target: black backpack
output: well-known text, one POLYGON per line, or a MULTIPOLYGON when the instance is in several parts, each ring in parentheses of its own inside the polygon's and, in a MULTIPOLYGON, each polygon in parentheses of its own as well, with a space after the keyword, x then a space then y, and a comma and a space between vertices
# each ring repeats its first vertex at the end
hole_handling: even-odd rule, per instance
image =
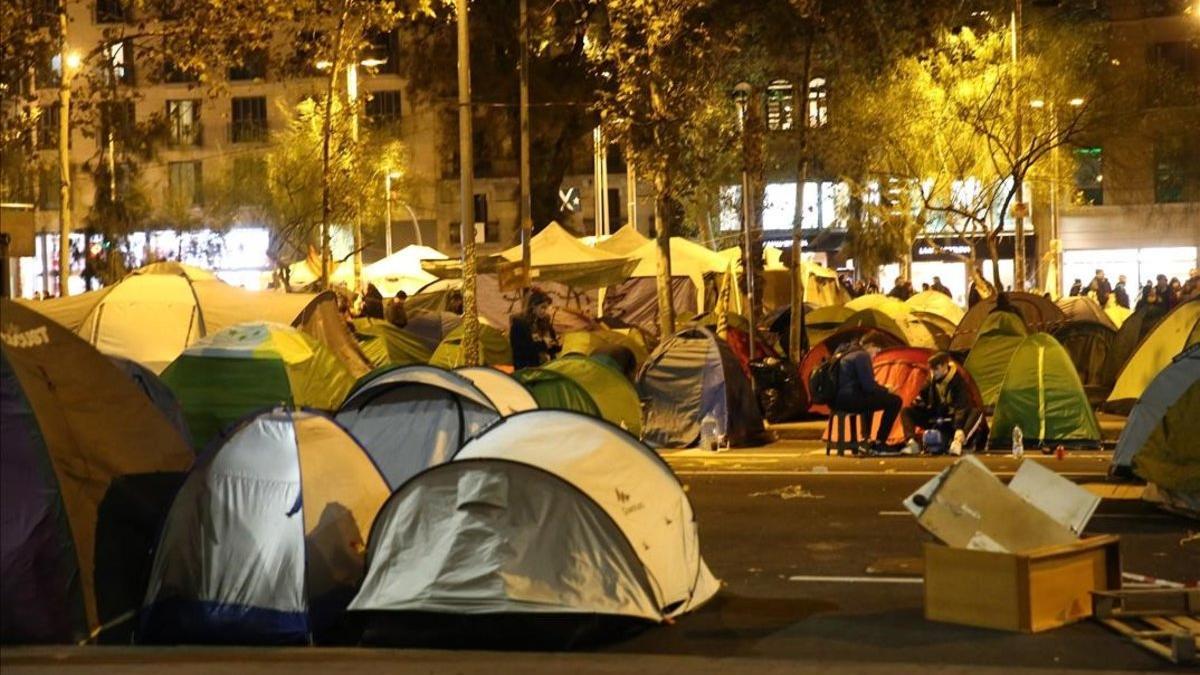
POLYGON ((836 354, 822 360, 812 372, 809 378, 809 388, 812 403, 827 405, 832 405, 837 395, 839 381, 841 354, 836 354))

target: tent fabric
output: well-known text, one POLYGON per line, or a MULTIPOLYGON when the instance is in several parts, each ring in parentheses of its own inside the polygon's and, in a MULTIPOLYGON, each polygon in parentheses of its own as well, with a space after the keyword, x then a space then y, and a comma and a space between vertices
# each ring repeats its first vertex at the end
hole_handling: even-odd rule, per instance
POLYGON ((186 421, 182 408, 174 394, 166 384, 156 375, 148 369, 134 361, 110 355, 109 359, 148 397, 155 407, 175 428, 184 439, 189 437, 186 421))
POLYGON ((716 419, 719 432, 725 434, 730 444, 740 446, 761 442, 764 432, 762 417, 747 374, 728 345, 710 329, 696 325, 688 328, 663 341, 651 355, 639 374, 637 384, 639 396, 646 402, 642 433, 647 442, 657 447, 686 447, 699 442, 701 421, 711 413, 716 419))
POLYGON ((547 409, 571 411, 599 418, 604 418, 596 400, 583 385, 564 374, 539 367, 519 370, 514 373, 514 378, 529 391, 537 403, 537 409, 547 409))
POLYGON ((639 331, 634 331, 621 332, 607 328, 601 325, 592 330, 584 331, 572 331, 562 336, 562 355, 575 354, 591 356, 602 350, 621 347, 627 348, 632 353, 639 369, 648 356, 645 344, 639 331))
POLYGON ((978 387, 985 405, 994 407, 1013 354, 1023 341, 1029 332, 1021 318, 1015 314, 1007 312, 997 312, 988 316, 979 332, 979 336, 964 362, 964 367, 971 375, 978 387))
MULTIPOLYGON (((809 412, 826 416, 830 414, 828 405, 812 403, 812 398, 809 381, 813 372, 820 363, 828 358, 847 342, 859 340, 868 333, 877 332, 873 329, 861 327, 852 327, 840 329, 822 341, 811 347, 802 360, 799 368, 801 384, 804 390, 805 400, 809 402, 808 408, 809 412)), ((885 342, 890 342, 887 347, 901 347, 906 346, 902 339, 885 332, 880 332, 885 342)))
POLYGON ((338 314, 333 293, 311 294, 249 291, 221 282, 211 275, 177 263, 161 263, 135 270, 114 285, 77 296, 40 301, 35 309, 76 333, 105 353, 134 360, 158 374, 185 349, 199 339, 240 323, 259 321, 296 325, 330 346, 348 369, 357 376, 369 371, 369 363, 361 353, 343 322, 334 319, 338 314))
POLYGON ((1105 363, 1116 336, 1116 331, 1102 324, 1088 321, 1069 321, 1058 326, 1051 333, 1067 351, 1089 396, 1089 400, 1098 405, 1105 399, 1113 383, 1105 379, 1105 363))
MULTIPOLYGON (((1065 319, 1062 311, 1050 300, 1040 295, 1021 292, 1010 292, 1006 294, 1015 312, 1020 315, 1030 332, 1047 332, 1065 319)), ((984 323, 997 307, 998 298, 994 296, 981 300, 969 309, 958 326, 949 346, 951 351, 964 353, 970 350, 979 336, 984 323)))
POLYGON ((171 507, 157 551, 142 618, 141 640, 150 642, 302 644, 333 629, 364 572, 362 551, 374 516, 389 495, 387 484, 365 451, 328 417, 312 412, 275 409, 246 420, 220 445, 204 456, 189 475, 171 507))
MULTIPOLYGON (((653 278, 633 278, 606 288, 603 300, 603 315, 605 320, 636 327, 654 340, 659 339, 661 331, 657 295, 657 280, 653 278)), ((702 296, 703 287, 697 288, 689 278, 674 275, 671 280, 671 301, 677 317, 693 316, 700 311, 701 305, 697 302, 702 296)))
POLYGON ((76 643, 98 632, 138 607, 144 586, 134 541, 150 548, 173 485, 169 480, 156 480, 187 470, 194 458, 186 442, 137 385, 92 346, 58 324, 20 304, 0 298, 0 483, 0 510, 3 514, 3 537, 0 541, 0 640, 6 643, 76 643), (113 510, 107 509, 121 485, 132 487, 137 496, 113 510), (106 555, 113 550, 130 556, 106 555))
MULTIPOLYGON (((480 346, 483 365, 493 366, 512 365, 513 361, 511 345, 507 337, 500 330, 488 325, 480 323, 480 346)), ((452 369, 466 365, 463 359, 462 348, 463 325, 459 324, 442 341, 429 359, 429 364, 447 369, 452 369)))
POLYGON ((363 276, 369 282, 374 284, 385 297, 394 297, 399 290, 412 295, 431 282, 437 278, 421 269, 421 262, 425 260, 445 260, 449 257, 434 248, 413 244, 405 247, 363 268, 363 276))
POLYGON ((1132 315, 1132 311, 1128 308, 1115 304, 1115 302, 1110 302, 1104 309, 1105 314, 1118 330, 1122 327, 1125 321, 1132 315))
POLYGON ((1106 380, 1114 383, 1140 343, 1167 315, 1167 311, 1163 305, 1144 305, 1135 311, 1121 324, 1104 367, 1106 380))
POLYGON ((286 325, 266 323, 246 323, 210 335, 189 347, 163 373, 162 378, 175 394, 184 410, 194 445, 202 448, 221 431, 255 410, 282 404, 334 411, 354 384, 354 379, 332 352, 305 333, 286 325))
POLYGON ((567 355, 544 364, 542 368, 565 376, 579 384, 589 394, 596 405, 602 418, 636 436, 641 436, 641 406, 637 391, 629 380, 618 370, 596 359, 578 355, 567 355))
POLYGON ((1117 326, 1094 298, 1086 296, 1065 296, 1057 300, 1056 304, 1062 311, 1067 323, 1093 323, 1106 327, 1115 333, 1117 326))
POLYGON ((480 391, 486 395, 502 416, 506 416, 538 408, 537 402, 526 388, 508 374, 493 368, 482 366, 457 368, 455 373, 471 381, 480 391))
POLYGON ((1133 467, 1136 473, 1144 479, 1172 492, 1181 492, 1200 497, 1200 447, 1195 440, 1200 436, 1200 384, 1200 346, 1193 346, 1179 356, 1156 376, 1133 409, 1118 441, 1112 460, 1113 466, 1133 467))
POLYGON ((417 339, 431 354, 448 334, 461 324, 462 319, 460 315, 438 310, 420 310, 414 311, 408 306, 408 321, 404 330, 417 339))
POLYGON ((376 373, 359 383, 336 414, 336 419, 361 443, 380 469, 393 490, 424 469, 449 460, 465 441, 501 418, 494 403, 468 379, 449 371, 429 366, 404 366, 376 373))
MULTIPOLYGON (((597 316, 598 296, 596 291, 581 291, 560 283, 540 279, 536 286, 552 298, 552 323, 559 334, 588 327, 596 322, 593 317, 597 316)), ((519 289, 507 290, 501 287, 499 276, 491 273, 480 273, 477 279, 477 304, 481 322, 504 331, 509 327, 511 317, 523 311, 523 291, 519 289)), ((419 329, 415 326, 414 318, 426 312, 445 312, 450 292, 461 289, 461 279, 444 279, 429 285, 416 295, 410 297, 405 305, 410 318, 406 329, 416 333, 419 329)), ((451 330, 462 317, 451 319, 451 330)), ((435 349, 441 338, 430 347, 435 349)))
POLYGON ((1200 297, 1183 303, 1175 308, 1144 337, 1121 370, 1106 403, 1112 405, 1127 405, 1140 397, 1154 377, 1188 347, 1200 342, 1200 297))
POLYGON ((373 366, 380 367, 395 365, 407 365, 427 363, 432 356, 432 352, 420 338, 383 320, 363 317, 353 320, 353 326, 363 352, 370 360, 373 366))
POLYGON ((892 299, 894 304, 881 303, 873 307, 857 311, 841 325, 845 328, 857 327, 870 328, 885 332, 904 341, 909 346, 932 349, 938 349, 939 345, 929 327, 912 315, 911 311, 900 301, 892 299))
MULTIPOLYGON (((708 280, 716 275, 722 274, 729 270, 729 262, 719 254, 701 245, 680 237, 670 237, 671 277, 685 277, 691 280, 697 294, 696 307, 702 311, 706 309, 705 298, 707 288, 711 285, 708 280)), ((658 247, 656 241, 648 240, 643 245, 622 255, 635 259, 637 263, 630 275, 634 278, 643 278, 656 279, 658 274, 658 247)))
POLYGON ((965 311, 947 295, 937 291, 930 290, 917 293, 904 301, 911 307, 914 312, 923 312, 932 314, 942 317, 956 326, 961 322, 965 315, 965 311))
POLYGON ((1099 425, 1069 356, 1059 343, 1048 333, 1036 333, 1025 337, 1012 355, 996 403, 989 448, 1008 447, 1014 427, 1020 426, 1027 447, 1052 447, 1057 444, 1097 448, 1101 438, 1099 425))
POLYGON ((654 241, 642 234, 631 224, 626 224, 610 236, 593 244, 595 248, 623 257, 630 257, 633 252, 654 241))
POLYGON ((715 595, 719 585, 701 557, 697 524, 684 488, 665 462, 636 438, 602 421, 565 411, 535 411, 509 417, 463 447, 454 460, 500 459, 524 463, 554 474, 579 489, 608 514, 627 537, 650 579, 658 611, 665 617, 677 616, 701 606, 715 595), (568 445, 561 442, 565 437, 573 440, 568 445))

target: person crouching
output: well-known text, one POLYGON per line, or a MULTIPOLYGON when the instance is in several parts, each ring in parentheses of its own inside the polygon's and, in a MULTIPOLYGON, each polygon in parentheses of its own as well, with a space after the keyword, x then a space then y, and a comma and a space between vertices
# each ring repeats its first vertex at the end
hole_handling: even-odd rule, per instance
POLYGON ((929 363, 931 374, 928 383, 913 404, 902 411, 901 418, 907 442, 904 451, 908 454, 918 454, 922 448, 917 436, 917 429, 936 430, 942 435, 943 442, 938 448, 926 448, 935 454, 944 453, 948 444, 950 454, 961 454, 964 447, 978 438, 978 434, 984 433, 984 413, 972 403, 966 379, 950 355, 943 351, 930 356, 929 363), (945 439, 952 439, 947 445, 945 439))

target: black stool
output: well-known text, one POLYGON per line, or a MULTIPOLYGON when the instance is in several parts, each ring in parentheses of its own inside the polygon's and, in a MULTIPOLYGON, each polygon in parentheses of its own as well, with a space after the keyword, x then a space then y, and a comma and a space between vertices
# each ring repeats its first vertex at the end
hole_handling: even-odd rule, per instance
POLYGON ((843 456, 844 451, 849 450, 853 456, 857 451, 857 447, 861 441, 859 434, 860 426, 864 429, 866 434, 870 434, 865 413, 832 410, 826 426, 826 456, 831 455, 831 449, 836 448, 838 456, 843 456))

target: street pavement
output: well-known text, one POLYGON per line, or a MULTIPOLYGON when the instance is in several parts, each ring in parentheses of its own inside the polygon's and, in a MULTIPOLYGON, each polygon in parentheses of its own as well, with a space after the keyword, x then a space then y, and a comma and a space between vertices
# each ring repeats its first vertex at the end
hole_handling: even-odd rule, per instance
MULTIPOLYGON (((901 500, 951 462, 949 458, 862 458, 826 456, 818 441, 783 441, 763 448, 717 453, 688 450, 664 454, 687 488, 699 521, 703 555, 725 587, 713 602, 670 625, 649 629, 633 638, 583 654, 537 654, 364 649, 92 648, 5 649, 0 655, 4 673, 76 672, 88 675, 116 672, 264 672, 286 668, 293 673, 455 672, 460 673, 533 672, 613 673, 634 670, 650 672, 850 672, 875 673, 1056 672, 1067 669, 1143 672, 1171 667, 1090 620, 1033 636, 929 622, 922 615, 921 546, 931 539, 902 508, 901 500)), ((1108 497, 1092 519, 1088 532, 1120 534, 1124 570, 1175 581, 1195 581, 1200 574, 1200 524, 1160 512, 1137 499, 1137 487, 1106 485, 1108 452, 1073 453, 1061 460, 1040 455, 1025 455, 1108 497)), ((1011 476, 1019 462, 1006 455, 985 455, 984 462, 1003 479, 1011 476)))

